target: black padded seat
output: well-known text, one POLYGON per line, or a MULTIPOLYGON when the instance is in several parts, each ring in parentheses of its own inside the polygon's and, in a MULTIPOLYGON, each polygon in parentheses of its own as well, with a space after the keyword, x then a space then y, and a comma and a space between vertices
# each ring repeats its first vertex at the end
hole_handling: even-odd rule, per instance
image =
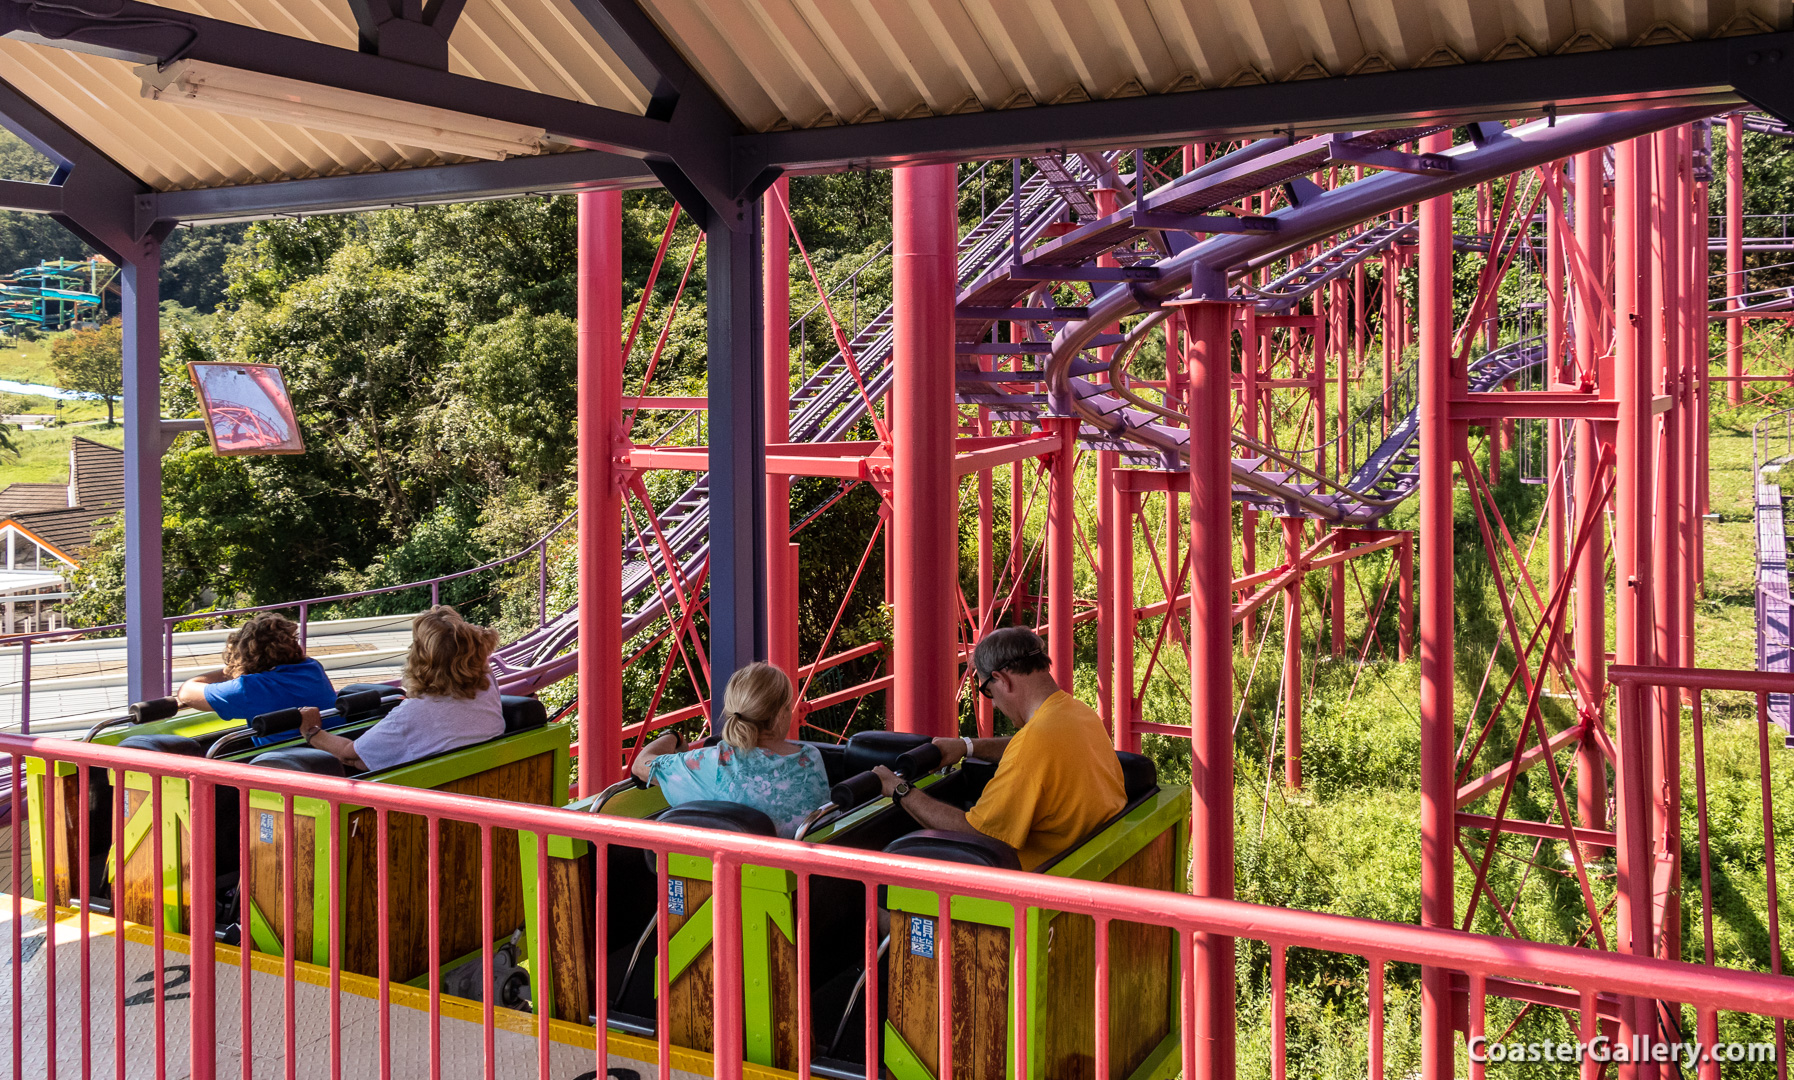
POLYGON ((831 787, 855 774, 848 768, 845 745, 831 742, 819 742, 805 741, 804 745, 812 746, 818 751, 824 764, 828 782, 831 787))
POLYGON ((188 737, 170 733, 145 733, 128 736, 118 743, 121 747, 196 757, 204 757, 204 749, 197 741, 188 737))
POLYGON ((994 838, 975 832, 965 833, 936 830, 919 830, 900 837, 885 847, 885 853, 910 856, 963 864, 1014 870, 1022 870, 1018 854, 1013 848, 994 838))
MULTIPOLYGON (((715 800, 697 800, 670 807, 653 815, 652 819, 664 823, 769 837, 777 837, 777 827, 768 815, 759 809, 739 803, 715 800)), ((656 851, 644 849, 643 854, 651 872, 658 872, 656 851)))
POLYGON ((507 735, 543 727, 548 723, 547 708, 540 699, 528 696, 503 695, 500 700, 507 735))
POLYGON ((342 761, 326 751, 308 746, 296 746, 266 752, 250 760, 250 764, 298 772, 340 777, 347 775, 342 761))
POLYGON ((847 742, 844 757, 844 767, 849 775, 860 773, 881 765, 894 769, 901 754, 920 746, 931 743, 931 737, 911 733, 884 731, 865 731, 853 735, 847 742))
POLYGON ((1125 801, 1130 805, 1157 789, 1158 783, 1155 763, 1144 755, 1118 750, 1116 754, 1121 766, 1124 782, 1125 801))
POLYGON ((336 692, 339 699, 352 694, 367 693, 371 692, 383 698, 395 698, 402 699, 404 695, 403 687, 387 684, 353 683, 339 688, 336 692))
POLYGON ((768 815, 759 809, 735 802, 710 800, 699 800, 672 806, 656 815, 654 820, 665 823, 770 837, 778 835, 776 825, 768 815))

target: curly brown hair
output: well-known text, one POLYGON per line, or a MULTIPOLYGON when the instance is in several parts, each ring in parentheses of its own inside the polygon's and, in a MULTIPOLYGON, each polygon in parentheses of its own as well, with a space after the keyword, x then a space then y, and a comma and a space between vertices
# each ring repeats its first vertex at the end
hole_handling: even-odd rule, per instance
POLYGON ((230 634, 223 649, 223 668, 227 677, 232 678, 269 671, 281 665, 299 663, 307 658, 300 641, 297 625, 283 616, 268 611, 254 616, 230 634))
POLYGON ((488 661, 498 642, 498 632, 490 628, 468 623, 451 606, 439 605, 413 620, 413 637, 402 676, 403 687, 409 697, 438 696, 472 699, 486 688, 490 675, 488 661))

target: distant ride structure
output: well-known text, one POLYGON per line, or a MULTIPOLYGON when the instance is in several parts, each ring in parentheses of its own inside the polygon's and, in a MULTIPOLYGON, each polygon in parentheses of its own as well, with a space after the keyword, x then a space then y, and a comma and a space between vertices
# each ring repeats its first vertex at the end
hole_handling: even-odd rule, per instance
POLYGON ((25 331, 51 332, 64 330, 94 319, 102 312, 105 293, 114 286, 119 268, 99 255, 82 260, 53 259, 17 269, 0 278, 0 341, 17 338, 25 331))

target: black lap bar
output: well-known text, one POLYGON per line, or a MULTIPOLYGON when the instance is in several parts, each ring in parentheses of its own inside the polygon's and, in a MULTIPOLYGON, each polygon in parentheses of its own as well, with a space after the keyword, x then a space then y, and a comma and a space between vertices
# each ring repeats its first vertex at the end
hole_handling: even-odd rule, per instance
POLYGON ((298 730, 302 721, 301 710, 297 707, 278 710, 253 717, 248 724, 249 729, 256 735, 262 737, 284 734, 298 730))
POLYGON ((354 692, 345 691, 337 693, 336 708, 339 715, 347 719, 354 719, 380 712, 384 697, 378 690, 368 689, 354 692))
POLYGON ((856 808, 882 795, 882 782, 875 772, 865 771, 850 777, 840 783, 833 785, 830 792, 830 800, 838 808, 845 810, 856 808))
POLYGON ((138 724, 154 722, 172 717, 181 709, 178 700, 174 697, 164 697, 130 704, 127 710, 133 722, 138 724))
POLYGON ((919 830, 898 838, 884 849, 886 853, 912 856, 964 864, 1015 870, 1023 869, 1016 851, 1000 841, 981 833, 971 832, 965 833, 934 830, 919 830))
MULTIPOLYGON (((871 735, 898 735, 907 747, 888 762, 876 760, 872 763, 885 765, 901 778, 912 782, 938 769, 942 760, 941 751, 926 737, 902 733, 866 732, 855 736, 849 743, 849 761, 854 760, 854 743, 871 735)), ((839 809, 848 810, 863 805, 882 794, 882 782, 868 764, 864 770, 832 786, 830 795, 832 803, 839 809)), ((898 740, 882 740, 873 745, 880 750, 893 749, 898 740)), ((872 756, 870 747, 860 758, 865 761, 872 756)))

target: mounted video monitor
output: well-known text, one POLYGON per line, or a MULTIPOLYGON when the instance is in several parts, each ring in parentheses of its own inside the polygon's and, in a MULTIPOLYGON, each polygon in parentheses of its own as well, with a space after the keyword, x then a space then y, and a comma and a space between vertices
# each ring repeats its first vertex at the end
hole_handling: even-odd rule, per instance
POLYGON ((194 362, 187 365, 201 405, 212 446, 218 455, 303 454, 304 445, 292 404, 279 369, 271 365, 212 362, 194 362))

